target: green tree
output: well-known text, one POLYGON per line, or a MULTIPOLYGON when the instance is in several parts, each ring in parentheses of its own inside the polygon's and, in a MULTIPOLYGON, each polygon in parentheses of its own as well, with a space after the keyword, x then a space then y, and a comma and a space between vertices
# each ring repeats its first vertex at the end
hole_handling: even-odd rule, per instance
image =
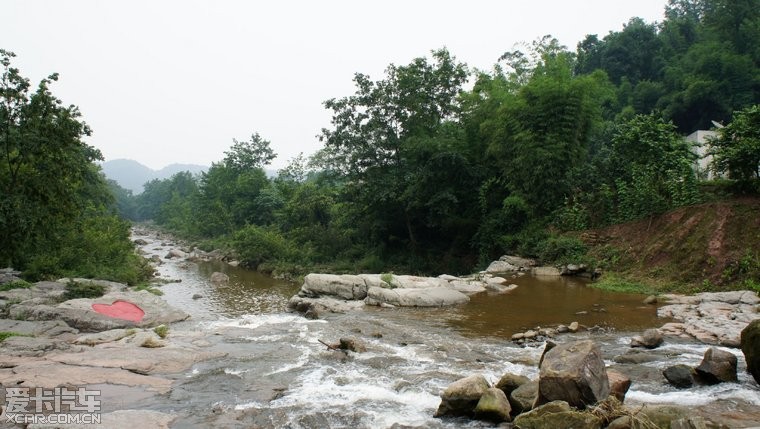
POLYGON ((760 104, 735 112, 732 120, 728 125, 717 130, 718 134, 717 138, 709 141, 709 152, 713 157, 712 169, 718 174, 727 173, 733 179, 743 180, 760 179, 760 104))

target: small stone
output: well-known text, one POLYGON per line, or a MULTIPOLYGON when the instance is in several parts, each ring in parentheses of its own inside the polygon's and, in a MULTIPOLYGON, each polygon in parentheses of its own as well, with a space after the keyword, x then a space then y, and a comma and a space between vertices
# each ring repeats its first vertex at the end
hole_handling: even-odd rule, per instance
POLYGON ((565 333, 569 332, 569 328, 565 325, 560 324, 560 325, 557 326, 556 331, 558 333, 565 333))
POLYGON ((643 304, 649 305, 653 305, 658 303, 657 297, 655 295, 651 295, 649 296, 643 300, 643 304))
POLYGON ((192 295, 192 299, 195 300, 203 298, 203 295, 198 293, 192 295))
POLYGON ((516 333, 511 336, 511 340, 514 341, 518 341, 524 339, 525 335, 524 333, 516 333))
POLYGON ((653 349, 659 347, 664 341, 662 334, 656 329, 648 329, 640 336, 633 337, 631 341, 631 347, 643 347, 649 349, 653 349))
POLYGON ((568 328, 571 333, 575 333, 578 332, 579 328, 579 323, 575 321, 568 326, 568 328))

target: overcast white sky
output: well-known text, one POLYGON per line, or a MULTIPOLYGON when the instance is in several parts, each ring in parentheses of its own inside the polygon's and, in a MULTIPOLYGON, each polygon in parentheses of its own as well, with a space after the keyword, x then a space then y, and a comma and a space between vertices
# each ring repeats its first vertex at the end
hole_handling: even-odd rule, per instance
POLYGON ((221 159, 234 138, 245 141, 255 130, 270 141, 279 158, 272 164, 279 169, 300 152, 311 154, 321 146, 316 135, 329 124, 330 116, 321 103, 326 99, 353 94, 352 74, 359 71, 379 80, 389 62, 401 65, 443 46, 472 68, 490 70, 499 56, 517 43, 552 34, 571 49, 588 34, 604 35, 617 30, 634 15, 651 22, 662 20, 665 0, 629 0, 417 1, 411 0, 345 1, 115 0, 3 0, 1 6, 0 48, 16 52, 15 66, 35 84, 53 71, 61 74, 52 91, 66 104, 77 104, 94 132, 88 143, 100 149, 107 160, 129 157, 156 169, 175 162, 209 165, 221 159))

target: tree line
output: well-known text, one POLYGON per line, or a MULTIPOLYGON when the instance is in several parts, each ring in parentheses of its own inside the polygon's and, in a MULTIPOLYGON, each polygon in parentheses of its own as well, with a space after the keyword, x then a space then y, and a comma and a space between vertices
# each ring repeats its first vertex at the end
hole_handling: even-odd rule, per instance
POLYGON ((130 200, 133 219, 151 219, 189 237, 210 241, 208 246, 229 245, 252 267, 296 271, 323 266, 329 269, 381 271, 395 268, 412 272, 468 271, 503 253, 514 252, 553 260, 575 253, 583 244, 560 236, 556 232, 596 227, 639 218, 701 201, 695 151, 682 136, 698 129, 711 129, 713 120, 727 125, 711 147, 715 160, 713 169, 751 184, 758 171, 758 104, 760 97, 760 4, 757 0, 670 0, 664 22, 650 24, 634 17, 619 31, 604 36, 588 35, 573 52, 549 35, 502 55, 491 71, 471 70, 444 48, 404 65, 390 64, 380 80, 357 72, 353 95, 327 100, 324 105, 332 114, 331 124, 318 135, 324 147, 310 158, 297 157, 272 180, 261 169, 274 158, 269 142, 256 133, 246 142, 235 141, 226 156, 197 178, 185 173, 146 184, 144 192, 130 200))
MULTIPOLYGON (((669 0, 663 22, 650 24, 634 17, 621 30, 602 37, 590 34, 573 51, 549 35, 504 53, 491 70, 472 70, 444 48, 404 65, 390 65, 379 80, 357 72, 353 94, 328 100, 323 105, 332 113, 331 123, 318 134, 324 147, 311 157, 298 156, 271 179, 262 169, 276 157, 268 140, 256 133, 244 141, 234 140, 230 149, 201 176, 181 172, 169 179, 150 181, 139 196, 110 183, 116 202, 97 205, 100 215, 106 206, 133 220, 151 220, 207 247, 231 248, 247 265, 267 271, 301 273, 311 270, 349 271, 468 272, 503 253, 517 253, 553 262, 583 253, 583 243, 562 235, 562 231, 592 228, 653 215, 679 206, 697 203, 704 198, 694 169, 696 154, 682 136, 695 130, 712 128, 712 120, 724 124, 710 148, 714 170, 735 179, 740 191, 756 190, 760 152, 760 71, 760 0, 669 0)), ((14 200, 4 196, 2 217, 16 243, 33 243, 32 237, 46 235, 27 221, 44 212, 30 206, 23 216, 13 208, 14 200)), ((73 138, 76 153, 77 173, 68 183, 100 183, 92 163, 100 154, 73 138)), ((28 248, 2 254, 7 259, 29 265, 36 259, 8 257, 35 254, 28 248)), ((5 188, 12 190, 10 168, 0 171, 5 188)), ((90 197, 97 195, 84 186, 65 188, 90 197)), ((63 227, 50 222, 48 233, 63 227)), ((41 196, 40 205, 51 198, 41 196)))

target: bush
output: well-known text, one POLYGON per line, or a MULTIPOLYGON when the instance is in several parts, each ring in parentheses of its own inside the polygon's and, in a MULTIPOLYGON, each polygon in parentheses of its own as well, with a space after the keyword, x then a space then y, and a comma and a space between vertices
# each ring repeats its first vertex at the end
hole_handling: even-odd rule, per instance
POLYGON ((29 288, 33 285, 32 284, 23 280, 15 280, 17 281, 12 281, 7 283, 1 284, 0 285, 0 291, 6 291, 14 289, 24 289, 29 288))
POLYGON ((234 234, 233 239, 233 248, 237 254, 245 264, 253 268, 257 267, 263 262, 277 260, 288 260, 295 252, 290 242, 275 229, 271 228, 262 227, 255 225, 248 225, 234 234))
POLYGON ((105 288, 103 285, 92 283, 83 283, 71 281, 66 286, 66 290, 63 296, 64 300, 67 300, 81 298, 97 298, 103 296, 105 292, 105 288))
POLYGON ((574 263, 578 263, 582 260, 586 260, 587 247, 582 241, 574 237, 560 236, 552 236, 538 244, 537 252, 539 258, 545 263, 557 263, 561 264, 574 263))

